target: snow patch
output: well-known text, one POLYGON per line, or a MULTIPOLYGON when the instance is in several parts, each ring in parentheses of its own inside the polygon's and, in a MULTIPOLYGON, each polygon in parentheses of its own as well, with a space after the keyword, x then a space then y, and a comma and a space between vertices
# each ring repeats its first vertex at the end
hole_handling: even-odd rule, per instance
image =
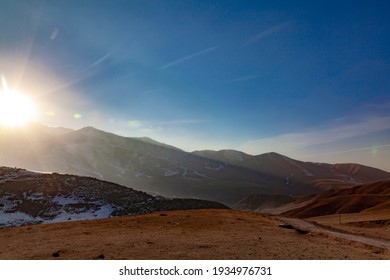
POLYGON ((316 175, 314 175, 307 170, 308 169, 303 168, 303 167, 292 160, 286 157, 283 157, 285 161, 292 165, 293 165, 299 168, 303 173, 306 177, 313 177, 316 175))
POLYGON ((164 176, 167 177, 177 175, 179 174, 179 171, 174 169, 166 169, 164 172, 164 176))
POLYGON ((199 176, 200 177, 206 177, 206 175, 202 173, 197 171, 193 171, 195 175, 199 176))
POLYGON ((43 223, 47 224, 61 222, 71 221, 90 220, 104 218, 109 218, 111 213, 115 210, 111 205, 104 205, 100 206, 100 209, 96 210, 90 210, 84 211, 80 213, 75 213, 67 212, 63 210, 53 219, 49 220, 45 220, 43 223))
POLYGON ((3 209, 0 209, 0 227, 20 226, 33 223, 41 223, 43 219, 35 218, 25 213, 17 211, 15 212, 4 212, 3 209))
POLYGON ((56 196, 51 199, 53 203, 55 203, 62 206, 70 204, 76 204, 81 202, 80 199, 78 199, 72 196, 67 197, 61 196, 56 196))
POLYGON ((186 177, 188 173, 188 169, 183 167, 181 167, 184 171, 182 175, 183 178, 187 178, 186 177))
POLYGON ((206 162, 205 165, 205 169, 207 169, 215 171, 219 171, 225 168, 226 166, 227 165, 220 162, 219 161, 218 166, 210 166, 209 162, 206 162))
POLYGON ((25 192, 23 194, 24 199, 32 201, 41 201, 43 198, 43 193, 39 192, 35 193, 33 193, 29 195, 25 192))
POLYGON ((139 179, 143 177, 148 178, 152 178, 152 176, 146 175, 142 173, 136 173, 135 176, 139 179))

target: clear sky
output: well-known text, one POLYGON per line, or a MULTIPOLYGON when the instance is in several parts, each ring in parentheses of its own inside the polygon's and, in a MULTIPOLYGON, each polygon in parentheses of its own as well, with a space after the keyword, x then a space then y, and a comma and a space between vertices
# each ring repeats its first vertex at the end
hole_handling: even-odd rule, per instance
POLYGON ((335 162, 357 162, 390 170, 390 4, 386 1, 213 1, 188 0, 172 1, 125 0, 101 1, 72 0, 44 1, 0 0, 0 72, 7 80, 9 87, 17 88, 33 97, 38 106, 36 121, 49 125, 79 128, 89 125, 125 136, 147 136, 189 151, 200 149, 237 149, 253 154, 275 151, 301 160, 335 162))

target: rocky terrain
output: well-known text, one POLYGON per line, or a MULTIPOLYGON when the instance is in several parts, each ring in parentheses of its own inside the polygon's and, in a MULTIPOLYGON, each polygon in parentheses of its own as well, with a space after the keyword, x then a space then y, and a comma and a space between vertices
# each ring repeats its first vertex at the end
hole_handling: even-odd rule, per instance
POLYGON ((126 215, 141 214, 171 210, 213 208, 228 208, 221 203, 192 199, 170 199, 154 196, 113 183, 99 180, 89 177, 61 174, 45 174, 14 168, 0 167, 0 227, 15 226, 30 224, 63 222, 63 221, 86 220, 126 215))

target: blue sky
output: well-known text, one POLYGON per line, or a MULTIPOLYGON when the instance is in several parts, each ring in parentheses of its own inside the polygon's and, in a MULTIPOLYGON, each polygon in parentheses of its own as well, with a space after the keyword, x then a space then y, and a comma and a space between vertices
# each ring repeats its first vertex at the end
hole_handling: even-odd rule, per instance
POLYGON ((33 96, 39 107, 37 120, 45 124, 78 128, 89 125, 126 136, 146 136, 187 150, 227 148, 241 150, 253 154, 275 151, 298 159, 333 162, 358 162, 390 170, 390 163, 385 159, 390 157, 390 23, 386 1, 74 1, 16 1, 0 0, 0 71, 6 78, 9 84, 33 96))

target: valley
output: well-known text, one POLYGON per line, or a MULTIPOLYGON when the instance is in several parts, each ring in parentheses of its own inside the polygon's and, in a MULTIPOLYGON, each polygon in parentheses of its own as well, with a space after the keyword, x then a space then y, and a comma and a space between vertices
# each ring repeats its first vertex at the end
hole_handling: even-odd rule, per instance
POLYGON ((88 127, 78 130, 47 127, 38 125, 29 130, 1 131, 0 148, 0 192, 0 259, 389 259, 390 222, 389 209, 390 173, 370 167, 352 163, 334 164, 303 162, 272 152, 254 156, 232 150, 187 152, 148 138, 127 138, 88 127))

